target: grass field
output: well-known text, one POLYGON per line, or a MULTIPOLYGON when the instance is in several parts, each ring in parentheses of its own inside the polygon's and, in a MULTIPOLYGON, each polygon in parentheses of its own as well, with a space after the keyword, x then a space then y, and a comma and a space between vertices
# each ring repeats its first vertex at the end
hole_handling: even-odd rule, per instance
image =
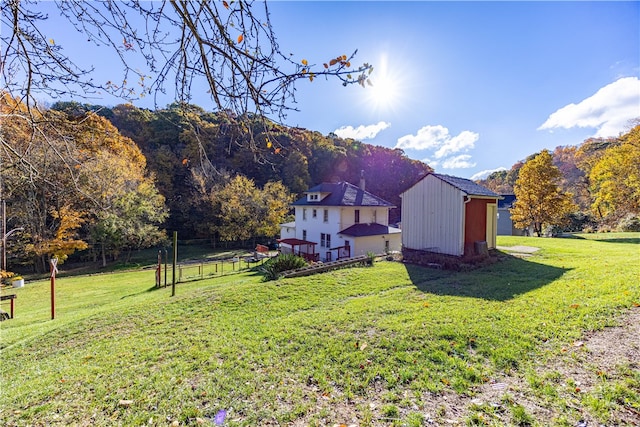
POLYGON ((576 425, 580 420, 611 425, 631 425, 640 418, 640 368, 638 360, 616 359, 605 367, 589 363, 591 333, 605 332, 640 309, 640 233, 582 235, 563 239, 498 237, 498 246, 528 245, 541 250, 517 257, 503 251, 500 262, 478 270, 459 273, 382 261, 371 267, 345 269, 309 277, 266 282, 253 272, 180 284, 174 298, 169 288, 155 290, 153 269, 61 278, 56 281, 56 320, 50 320, 49 281, 33 282, 17 290, 16 319, 1 323, 1 425, 313 425, 406 426, 435 425, 576 425))

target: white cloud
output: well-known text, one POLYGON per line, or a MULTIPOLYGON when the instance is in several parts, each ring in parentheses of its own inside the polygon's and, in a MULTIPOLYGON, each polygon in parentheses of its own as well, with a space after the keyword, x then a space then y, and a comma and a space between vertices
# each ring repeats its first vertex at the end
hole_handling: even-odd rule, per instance
POLYGON ((466 151, 465 152, 474 147, 475 142, 478 140, 479 136, 478 134, 473 132, 467 131, 462 131, 458 136, 451 138, 434 153, 436 158, 441 158, 451 154, 457 153, 462 151, 466 151))
POLYGON ((466 154, 462 154, 464 155, 459 155, 454 157, 450 157, 443 161, 442 166, 445 169, 461 169, 475 167, 476 163, 470 162, 471 156, 466 154))
POLYGON ((342 138, 350 138, 362 141, 362 140, 371 139, 375 138, 379 132, 390 127, 390 123, 381 121, 376 124, 370 125, 361 125, 356 128, 352 126, 344 126, 337 129, 334 132, 336 135, 342 138))
POLYGON ((434 126, 428 125, 418 130, 417 135, 406 135, 398 139, 395 148, 399 148, 403 149, 406 148, 418 150, 422 150, 436 148, 441 146, 443 142, 450 138, 448 129, 440 125, 434 126))
POLYGON ((487 178, 490 175, 495 172, 508 170, 504 167, 499 167, 495 169, 484 170, 479 172, 470 177, 471 180, 478 180, 487 178))
POLYGON ((617 136, 626 130, 629 120, 640 116, 640 80, 636 77, 625 77, 601 88, 593 95, 576 104, 572 103, 561 108, 551 114, 537 130, 551 130, 557 128, 563 128, 567 129, 575 127, 598 129, 594 137, 602 137, 617 136))
POLYGON ((425 158, 421 160, 424 163, 428 165, 432 168, 434 169, 439 166, 439 161, 430 159, 429 158, 425 158))
POLYGON ((479 134, 469 131, 462 131, 459 135, 455 136, 450 135, 449 131, 446 127, 439 125, 434 126, 428 125, 419 129, 416 135, 406 135, 398 139, 395 148, 422 150, 435 149, 434 158, 438 159, 460 152, 465 152, 474 147, 475 142, 479 139, 479 134))

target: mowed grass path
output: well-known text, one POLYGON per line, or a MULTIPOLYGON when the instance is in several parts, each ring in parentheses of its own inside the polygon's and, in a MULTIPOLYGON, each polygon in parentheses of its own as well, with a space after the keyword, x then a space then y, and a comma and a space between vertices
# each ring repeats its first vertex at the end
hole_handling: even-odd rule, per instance
MULTIPOLYGON (((48 281, 28 284, 17 292, 17 319, 1 323, 1 425, 212 425, 219 411, 226 410, 225 425, 421 425, 429 420, 443 424, 453 416, 449 410, 428 404, 437 396, 456 396, 470 400, 481 386, 508 375, 523 375, 537 365, 557 356, 588 331, 615 325, 617 316, 640 305, 640 233, 586 235, 575 239, 498 237, 499 246, 529 245, 542 249, 526 259, 508 256, 496 264, 474 271, 457 273, 387 262, 303 278, 263 282, 258 274, 248 273, 178 285, 176 297, 170 297, 170 287, 154 291, 152 270, 57 279, 56 320, 50 320, 48 281)), ((565 398, 549 393, 539 396, 555 415, 546 420, 538 420, 518 403, 517 395, 504 403, 504 412, 492 420, 490 411, 469 410, 453 421, 466 423, 547 424, 574 425, 586 414, 602 422, 615 422, 616 410, 640 410, 638 366, 626 366, 607 379, 618 391, 605 406, 588 404, 599 396, 586 394, 568 404, 565 398)))

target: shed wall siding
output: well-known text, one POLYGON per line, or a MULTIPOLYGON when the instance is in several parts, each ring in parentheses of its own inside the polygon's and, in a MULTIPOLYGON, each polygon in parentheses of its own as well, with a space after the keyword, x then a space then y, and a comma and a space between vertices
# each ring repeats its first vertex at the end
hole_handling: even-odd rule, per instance
POLYGON ((463 255, 464 247, 463 235, 464 219, 464 195, 461 191, 439 179, 429 175, 417 183, 402 195, 402 240, 403 246, 410 249, 425 250, 459 256, 463 255))

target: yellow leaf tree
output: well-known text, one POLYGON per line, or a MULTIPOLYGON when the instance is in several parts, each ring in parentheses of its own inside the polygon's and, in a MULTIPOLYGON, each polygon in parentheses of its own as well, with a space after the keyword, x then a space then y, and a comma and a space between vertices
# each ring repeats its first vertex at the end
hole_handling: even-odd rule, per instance
POLYGON ((68 205, 64 205, 57 209, 51 208, 50 213, 51 217, 55 220, 54 226, 57 227, 53 237, 48 238, 44 237, 32 244, 27 245, 27 251, 32 252, 37 256, 57 257, 62 263, 71 254, 78 250, 85 250, 88 246, 86 242, 77 238, 77 230, 81 227, 84 222, 82 214, 68 205))
POLYGON ((147 172, 145 156, 132 140, 122 136, 114 126, 104 118, 90 112, 81 116, 71 116, 56 110, 33 111, 37 116, 36 125, 28 115, 25 104, 3 93, 0 102, 0 146, 2 183, 1 194, 11 215, 8 219, 9 226, 25 228, 20 236, 26 243, 12 252, 25 263, 33 263, 37 271, 47 271, 47 257, 58 256, 61 262, 76 250, 100 247, 105 261, 105 249, 113 256, 123 249, 137 249, 150 246, 163 237, 158 228, 166 217, 164 200, 155 187, 153 176, 147 172))
POLYGON ((520 170, 519 175, 514 187, 514 192, 516 196, 516 201, 510 213, 516 227, 525 229, 532 227, 537 236, 541 236, 546 226, 562 225, 566 220, 567 215, 575 211, 577 207, 572 200, 572 194, 561 190, 559 184, 562 176, 559 170, 552 162, 552 156, 548 150, 544 150, 539 154, 525 163, 520 170))
POLYGON ((218 224, 211 227, 212 231, 216 232, 222 241, 233 241, 254 239, 258 237, 275 237, 279 232, 279 227, 288 212, 292 197, 281 182, 269 182, 261 189, 256 187, 254 181, 243 176, 237 175, 221 188, 211 193, 211 200, 214 206, 214 210, 219 211, 218 224))
POLYGON ((606 149, 590 168, 589 177, 591 193, 593 198, 592 209, 601 219, 610 220, 618 220, 626 215, 640 215, 640 124, 628 133, 622 136, 620 145, 613 145, 606 149))

